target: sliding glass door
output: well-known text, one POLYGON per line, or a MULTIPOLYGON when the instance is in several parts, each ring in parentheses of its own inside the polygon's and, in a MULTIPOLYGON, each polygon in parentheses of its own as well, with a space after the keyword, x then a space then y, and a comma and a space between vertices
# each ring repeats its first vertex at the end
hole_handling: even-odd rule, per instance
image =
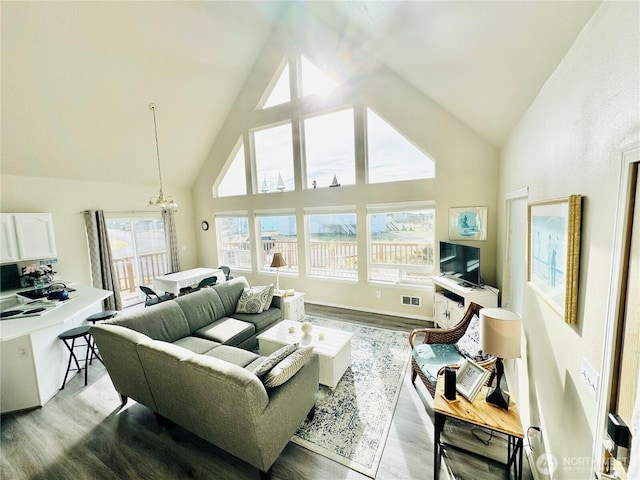
POLYGON ((153 281, 156 277, 167 273, 168 258, 163 221, 160 214, 152 215, 136 216, 108 217, 107 222, 109 239, 112 251, 114 267, 117 273, 124 307, 140 302, 144 297, 137 286, 141 285, 152 286, 153 281))

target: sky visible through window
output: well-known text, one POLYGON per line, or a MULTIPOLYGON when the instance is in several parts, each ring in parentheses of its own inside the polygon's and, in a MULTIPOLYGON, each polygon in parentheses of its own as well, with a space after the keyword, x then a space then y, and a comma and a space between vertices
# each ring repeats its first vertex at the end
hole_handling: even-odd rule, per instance
POLYGON ((294 190, 293 153, 291 126, 290 122, 282 125, 261 130, 254 131, 254 145, 255 149, 258 193, 263 193, 289 191, 294 190))
POLYGON ((349 109, 311 118, 304 120, 304 126, 307 180, 307 188, 313 188, 313 181, 319 187, 327 187, 332 183, 334 175, 340 185, 355 185, 354 128, 353 109, 349 109))
POLYGON ((244 152, 244 146, 241 144, 228 170, 218 188, 218 196, 223 197, 223 196, 244 195, 247 193, 245 175, 244 152))
MULTIPOLYGON (((355 150, 364 146, 355 144, 353 108, 345 110, 319 115, 303 120, 304 154, 306 177, 303 182, 307 188, 322 187, 327 187, 332 183, 334 175, 340 185, 355 185, 355 150)), ((366 114, 367 128, 366 132, 367 182, 371 184, 430 178, 435 178, 435 162, 430 157, 395 128, 372 110, 367 107, 366 114)), ((256 130, 253 135, 254 139, 257 193, 268 193, 294 190, 293 147, 291 124, 287 124, 256 130)), ((302 55, 302 91, 304 95, 328 94, 338 85, 302 55)), ((247 194, 244 167, 244 151, 241 146, 218 189, 218 196, 241 195, 247 194)), ((265 104, 266 107, 290 101, 289 64, 284 67, 265 104)))
POLYGON ((288 102, 291 100, 289 82, 289 66, 286 64, 278 80, 274 86, 263 108, 267 108, 273 106, 288 102))
POLYGON ((435 177, 435 169, 434 162, 428 156, 385 121, 371 110, 367 109, 368 168, 368 183, 378 183, 435 177))

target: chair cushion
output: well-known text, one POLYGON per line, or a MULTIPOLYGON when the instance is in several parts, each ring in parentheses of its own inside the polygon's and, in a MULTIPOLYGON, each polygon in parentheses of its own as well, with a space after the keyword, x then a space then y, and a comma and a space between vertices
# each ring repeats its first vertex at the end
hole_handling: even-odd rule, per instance
POLYGON ((464 358, 453 344, 419 344, 413 350, 412 355, 418 365, 428 380, 435 386, 437 382, 438 371, 443 367, 452 364, 459 364, 464 358))

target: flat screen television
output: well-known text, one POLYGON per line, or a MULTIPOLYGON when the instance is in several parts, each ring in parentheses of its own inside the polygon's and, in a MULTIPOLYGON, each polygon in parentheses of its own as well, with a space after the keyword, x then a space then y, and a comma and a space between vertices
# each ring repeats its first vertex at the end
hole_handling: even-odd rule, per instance
POLYGON ((440 241, 440 272, 444 275, 472 285, 478 286, 482 285, 480 273, 480 248, 440 241))

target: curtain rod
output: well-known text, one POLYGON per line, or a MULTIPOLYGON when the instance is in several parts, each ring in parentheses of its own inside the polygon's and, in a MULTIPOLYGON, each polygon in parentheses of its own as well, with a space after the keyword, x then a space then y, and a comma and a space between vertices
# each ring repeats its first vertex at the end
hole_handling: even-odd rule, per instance
MULTIPOLYGON (((162 213, 162 210, 158 210, 156 211, 103 211, 104 214, 141 214, 158 213, 162 213)), ((79 213, 84 215, 88 214, 91 210, 84 210, 79 213)))

